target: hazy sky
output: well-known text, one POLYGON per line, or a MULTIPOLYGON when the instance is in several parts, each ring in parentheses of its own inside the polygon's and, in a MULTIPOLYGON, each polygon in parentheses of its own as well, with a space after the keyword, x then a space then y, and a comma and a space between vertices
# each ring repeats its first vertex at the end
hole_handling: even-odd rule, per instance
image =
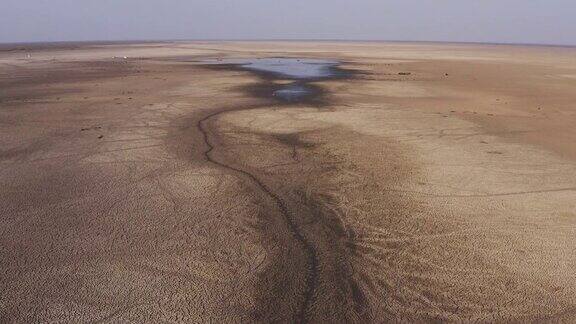
POLYGON ((0 42, 83 40, 197 39, 347 39, 370 40, 421 40, 529 43, 568 44, 576 45, 576 0, 162 0, 0 0, 0 42))

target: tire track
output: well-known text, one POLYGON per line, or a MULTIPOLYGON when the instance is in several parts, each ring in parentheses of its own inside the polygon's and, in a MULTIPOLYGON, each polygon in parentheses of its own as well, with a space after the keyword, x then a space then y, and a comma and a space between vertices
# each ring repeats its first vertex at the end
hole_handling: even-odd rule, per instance
MULTIPOLYGON (((319 260, 317 251, 313 244, 309 241, 295 222, 294 217, 288 208, 286 203, 279 195, 275 193, 265 184, 253 174, 227 163, 214 158, 211 153, 217 148, 210 139, 211 131, 209 125, 210 120, 217 117, 222 114, 229 112, 229 110, 225 110, 210 114, 201 119, 197 123, 197 128, 202 134, 204 142, 208 149, 202 152, 206 160, 220 167, 241 175, 248 179, 253 183, 267 196, 273 201, 285 220, 291 233, 301 246, 307 257, 307 262, 308 266, 306 278, 306 286, 301 304, 296 315, 296 322, 300 323, 304 323, 308 322, 308 317, 309 309, 314 297, 319 281, 319 260)), ((256 107, 233 110, 234 111, 239 111, 255 109, 256 107)))

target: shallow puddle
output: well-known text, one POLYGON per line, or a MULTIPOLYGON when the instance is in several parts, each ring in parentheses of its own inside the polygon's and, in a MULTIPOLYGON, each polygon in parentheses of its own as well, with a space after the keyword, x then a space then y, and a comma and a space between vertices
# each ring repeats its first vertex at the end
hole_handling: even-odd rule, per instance
POLYGON ((345 76, 344 72, 338 68, 339 62, 331 60, 288 58, 256 58, 254 59, 231 59, 209 60, 202 62, 208 64, 223 64, 236 65, 243 69, 263 74, 264 76, 282 80, 295 80, 294 82, 284 85, 279 89, 274 91, 272 94, 278 100, 289 102, 299 102, 310 98, 318 92, 308 84, 309 82, 345 76))

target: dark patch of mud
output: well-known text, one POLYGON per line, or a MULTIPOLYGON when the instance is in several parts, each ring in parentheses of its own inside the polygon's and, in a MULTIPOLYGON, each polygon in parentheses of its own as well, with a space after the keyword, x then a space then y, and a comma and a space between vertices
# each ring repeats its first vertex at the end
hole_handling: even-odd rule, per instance
POLYGON ((269 82, 261 82, 237 87, 237 90, 248 94, 253 97, 274 100, 273 105, 279 106, 282 105, 305 104, 317 107, 325 107, 330 105, 330 101, 328 97, 328 93, 320 86, 313 84, 306 85, 306 92, 294 98, 284 97, 279 97, 275 95, 280 91, 284 90, 287 86, 269 82))

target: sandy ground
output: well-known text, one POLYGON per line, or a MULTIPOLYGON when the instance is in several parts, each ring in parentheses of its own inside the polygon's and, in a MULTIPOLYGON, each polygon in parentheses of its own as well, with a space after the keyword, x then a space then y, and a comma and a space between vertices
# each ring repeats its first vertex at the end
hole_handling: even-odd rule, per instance
POLYGON ((576 69, 576 49, 556 47, 396 43, 271 43, 178 42, 174 43, 111 44, 0 45, 0 322, 421 322, 440 321, 523 322, 527 321, 576 322, 576 69), (324 91, 315 101, 293 105, 281 104, 269 96, 270 80, 249 72, 194 64, 200 59, 284 56, 339 59, 345 68, 357 72, 349 79, 316 82, 324 91))

